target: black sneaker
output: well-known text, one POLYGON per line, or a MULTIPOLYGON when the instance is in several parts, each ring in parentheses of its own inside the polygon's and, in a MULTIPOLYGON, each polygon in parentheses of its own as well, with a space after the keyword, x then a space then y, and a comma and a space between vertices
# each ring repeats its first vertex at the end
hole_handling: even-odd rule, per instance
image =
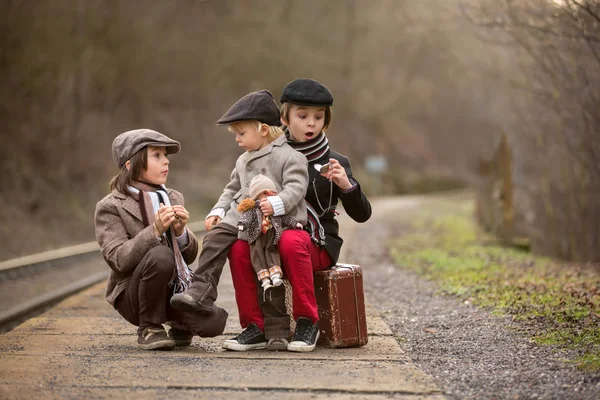
POLYGON ((310 352, 314 350, 319 336, 318 324, 312 324, 311 320, 301 316, 297 321, 294 335, 291 342, 287 346, 287 351, 298 352, 310 352))
POLYGON ((245 330, 239 335, 231 339, 225 341, 222 346, 225 349, 236 351, 243 351, 265 349, 267 348, 267 341, 263 332, 261 332, 255 324, 249 324, 245 330))

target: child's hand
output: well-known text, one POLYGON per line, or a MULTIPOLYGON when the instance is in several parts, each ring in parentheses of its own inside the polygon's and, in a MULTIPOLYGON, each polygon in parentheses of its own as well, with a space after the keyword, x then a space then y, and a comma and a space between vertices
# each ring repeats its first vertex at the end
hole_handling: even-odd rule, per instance
POLYGON ((189 214, 187 210, 181 205, 174 205, 172 208, 176 219, 173 223, 174 232, 177 237, 181 236, 184 232, 185 226, 189 220, 189 214))
POLYGON ((348 189, 352 187, 352 183, 350 182, 345 170, 345 169, 336 159, 330 158, 329 162, 331 165, 328 172, 320 175, 328 179, 337 185, 340 189, 344 190, 348 189))
POLYGON ((268 200, 269 199, 262 199, 260 202, 260 207, 263 214, 263 215, 268 216, 273 215, 274 213, 274 211, 272 205, 268 200))
POLYGON ((154 217, 154 223, 153 221, 154 228, 154 232, 156 236, 160 236, 167 230, 176 219, 174 211, 172 207, 168 207, 161 203, 160 202, 160 206, 154 217))
POLYGON ((211 216, 205 219, 205 221, 204 225, 206 230, 209 231, 216 225, 220 223, 221 219, 219 216, 213 215, 215 216, 211 216))
POLYGON ((297 229, 303 229, 303 227, 301 223, 297 223, 296 226, 297 229))

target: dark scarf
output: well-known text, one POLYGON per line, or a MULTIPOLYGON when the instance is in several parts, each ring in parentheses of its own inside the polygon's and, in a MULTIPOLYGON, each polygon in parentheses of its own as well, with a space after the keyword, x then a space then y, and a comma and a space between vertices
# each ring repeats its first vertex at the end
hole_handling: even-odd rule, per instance
MULTIPOLYGON (((328 159, 330 150, 327 139, 323 131, 314 138, 302 143, 295 142, 287 127, 284 131, 287 139, 287 143, 293 148, 303 154, 307 158, 309 165, 309 169, 313 167, 314 163, 318 160, 324 158, 328 159)), ((325 231, 319 219, 319 214, 308 201, 305 201, 307 208, 307 216, 308 230, 312 241, 321 246, 325 245, 325 231)))
MULTIPOLYGON (((168 195, 164 186, 159 186, 139 181, 135 181, 132 189, 130 186, 130 195, 139 202, 142 219, 145 226, 148 226, 154 222, 154 217, 158 209, 158 205, 162 203, 167 206, 171 205, 168 195)), ((172 224, 168 230, 163 233, 166 239, 166 243, 173 251, 176 263, 176 273, 173 277, 174 293, 184 292, 191 282, 191 271, 185 262, 179 248, 175 233, 172 224)))

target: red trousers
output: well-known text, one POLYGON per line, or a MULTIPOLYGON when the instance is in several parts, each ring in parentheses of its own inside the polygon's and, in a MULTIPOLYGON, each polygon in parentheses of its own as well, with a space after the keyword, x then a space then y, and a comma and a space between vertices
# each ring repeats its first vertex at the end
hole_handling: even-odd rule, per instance
MULTIPOLYGON (((315 323, 319 320, 314 289, 313 272, 326 269, 332 265, 332 261, 325 249, 321 248, 311 241, 309 234, 305 230, 291 229, 284 231, 277 245, 281 259, 284 276, 289 282, 292 288, 293 298, 293 318, 306 317, 315 323)), ((258 296, 258 281, 251 262, 249 246, 246 241, 237 240, 232 246, 229 253, 229 260, 240 320, 241 328, 246 328, 248 324, 253 323, 261 330, 265 330, 263 314, 260 307, 258 296)))

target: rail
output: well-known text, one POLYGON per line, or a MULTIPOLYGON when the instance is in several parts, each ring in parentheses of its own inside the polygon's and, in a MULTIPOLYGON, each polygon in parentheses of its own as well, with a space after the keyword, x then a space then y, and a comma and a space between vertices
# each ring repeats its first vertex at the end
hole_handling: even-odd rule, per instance
MULTIPOLYGON (((103 280, 107 279, 110 271, 102 259, 97 242, 90 242, 40 253, 0 262, 0 284, 10 288, 12 282, 28 279, 34 281, 37 276, 41 279, 47 279, 52 276, 54 271, 64 270, 69 267, 77 269, 80 264, 82 269, 91 264, 98 265, 104 263, 100 270, 90 274, 82 270, 83 276, 73 281, 68 281, 43 293, 38 293, 34 296, 26 296, 17 286, 14 290, 14 296, 23 296, 22 300, 10 305, 8 309, 0 309, 0 333, 9 330, 20 323, 55 303, 103 280)), ((205 234, 204 221, 199 221, 188 224, 188 228, 199 238, 205 234)), ((11 289, 4 289, 5 295, 12 297, 11 289)))

